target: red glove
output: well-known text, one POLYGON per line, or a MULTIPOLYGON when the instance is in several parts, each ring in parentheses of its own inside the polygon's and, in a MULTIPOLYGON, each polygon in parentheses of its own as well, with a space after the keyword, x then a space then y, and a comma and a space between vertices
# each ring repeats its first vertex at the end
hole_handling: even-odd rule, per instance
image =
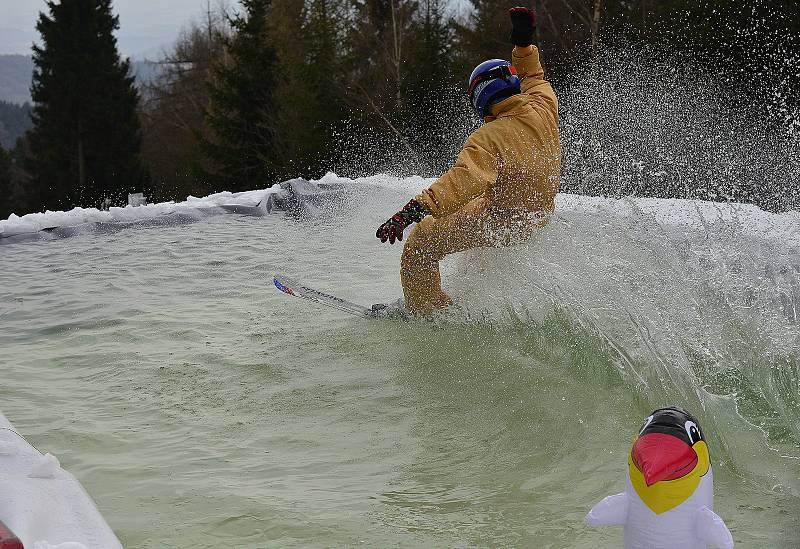
POLYGON ((403 232, 405 228, 412 223, 421 221, 428 213, 425 207, 415 200, 411 200, 403 209, 398 212, 378 228, 375 236, 383 242, 389 240, 390 244, 394 244, 396 240, 403 241, 403 232))
POLYGON ((509 14, 512 24, 512 31, 510 37, 510 42, 516 46, 524 47, 529 46, 533 43, 534 34, 536 26, 536 16, 534 11, 528 8, 522 7, 517 7, 509 9, 509 14))

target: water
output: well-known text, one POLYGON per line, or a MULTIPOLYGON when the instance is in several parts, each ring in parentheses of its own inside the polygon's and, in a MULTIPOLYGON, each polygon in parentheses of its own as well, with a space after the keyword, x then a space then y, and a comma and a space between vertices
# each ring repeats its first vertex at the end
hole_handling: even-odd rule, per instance
POLYGON ((399 297, 399 247, 380 246, 373 228, 424 181, 378 178, 352 182, 348 199, 317 218, 215 216, 193 223, 8 245, 0 248, 0 346, 3 366, 2 411, 42 450, 52 452, 80 479, 126 548, 239 547, 423 546, 620 547, 621 529, 587 529, 582 516, 602 497, 623 490, 628 447, 643 417, 664 404, 684 405, 698 416, 710 443, 715 473, 716 510, 732 529, 738 547, 800 547, 800 340, 798 336, 800 244, 796 214, 772 215, 752 209, 636 200, 596 200, 561 197, 557 219, 531 242, 516 249, 471 251, 445 262, 445 283, 465 311, 433 324, 358 320, 284 295, 270 287, 272 273, 281 271, 365 305, 399 297))

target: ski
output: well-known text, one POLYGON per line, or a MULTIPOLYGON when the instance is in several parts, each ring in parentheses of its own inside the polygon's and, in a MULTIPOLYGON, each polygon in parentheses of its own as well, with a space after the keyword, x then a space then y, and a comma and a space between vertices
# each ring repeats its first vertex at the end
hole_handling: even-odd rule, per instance
POLYGON ((375 318, 371 308, 366 307, 314 289, 300 284, 296 281, 281 274, 274 275, 274 284, 277 289, 288 295, 297 297, 311 301, 320 305, 335 309, 355 316, 375 318))

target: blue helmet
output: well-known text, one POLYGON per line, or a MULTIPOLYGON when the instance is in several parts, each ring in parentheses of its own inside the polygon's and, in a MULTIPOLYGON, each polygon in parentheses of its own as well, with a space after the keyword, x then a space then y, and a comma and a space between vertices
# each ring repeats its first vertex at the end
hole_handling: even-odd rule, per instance
POLYGON ((472 71, 468 84, 468 92, 471 103, 476 112, 481 116, 491 116, 490 106, 496 102, 521 92, 520 81, 516 74, 516 69, 507 61, 500 59, 491 59, 480 64, 472 71))

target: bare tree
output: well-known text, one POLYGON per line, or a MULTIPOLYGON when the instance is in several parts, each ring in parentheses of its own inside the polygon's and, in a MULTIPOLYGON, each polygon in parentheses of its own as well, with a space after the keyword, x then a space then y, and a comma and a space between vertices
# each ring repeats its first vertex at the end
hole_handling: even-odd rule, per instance
MULTIPOLYGON (((599 39, 601 18, 603 9, 603 5, 602 0, 550 0, 551 2, 560 4, 568 10, 587 30, 591 38, 592 50, 593 54, 596 54, 599 47, 599 39)), ((556 36, 561 37, 561 32, 553 17, 546 0, 540 0, 543 6, 549 22, 556 36)))
POLYGON ((223 61, 226 40, 230 34, 227 2, 220 0, 215 6, 208 0, 200 18, 185 29, 173 46, 152 63, 156 69, 156 76, 144 89, 144 99, 141 115, 143 131, 142 155, 150 170, 153 181, 150 191, 157 198, 184 198, 187 194, 200 192, 195 181, 194 167, 204 164, 204 158, 199 154, 198 137, 206 133, 204 112, 209 100, 209 85, 214 64, 223 61))

